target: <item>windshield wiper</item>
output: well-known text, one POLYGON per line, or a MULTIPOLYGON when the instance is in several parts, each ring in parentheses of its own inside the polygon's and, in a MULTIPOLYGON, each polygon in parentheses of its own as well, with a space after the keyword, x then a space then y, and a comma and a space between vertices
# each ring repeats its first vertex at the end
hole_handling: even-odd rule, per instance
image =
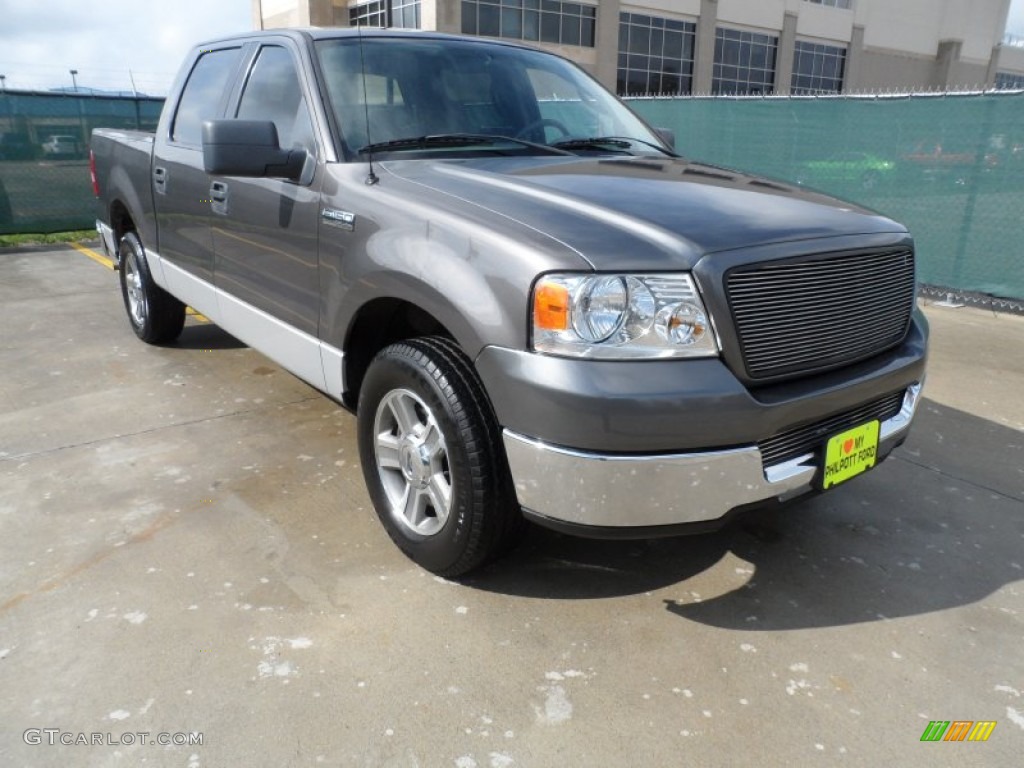
POLYGON ((504 142, 510 142, 547 153, 564 155, 570 153, 556 147, 507 136, 482 134, 450 133, 397 139, 369 144, 360 148, 357 153, 362 154, 369 152, 398 151, 413 149, 428 149, 438 147, 461 147, 486 146, 504 142))
POLYGON ((637 138, 613 136, 600 136, 598 137, 590 137, 567 139, 552 143, 551 146, 562 149, 570 150, 575 149, 602 149, 610 147, 617 150, 628 150, 635 142, 655 149, 669 156, 675 156, 674 153, 652 142, 637 138))

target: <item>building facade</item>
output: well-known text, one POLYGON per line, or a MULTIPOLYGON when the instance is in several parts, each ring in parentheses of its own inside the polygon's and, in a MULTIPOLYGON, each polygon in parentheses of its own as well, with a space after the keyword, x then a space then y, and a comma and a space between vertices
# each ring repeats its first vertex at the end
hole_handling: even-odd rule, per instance
POLYGON ((574 60, 621 95, 752 94, 810 94, 932 89, 947 90, 1024 86, 1024 48, 1004 36, 1010 0, 708 0, 641 0, 642 5, 620 0, 316 0, 253 0, 253 22, 257 28, 360 25, 416 28, 515 40, 553 51, 574 60))

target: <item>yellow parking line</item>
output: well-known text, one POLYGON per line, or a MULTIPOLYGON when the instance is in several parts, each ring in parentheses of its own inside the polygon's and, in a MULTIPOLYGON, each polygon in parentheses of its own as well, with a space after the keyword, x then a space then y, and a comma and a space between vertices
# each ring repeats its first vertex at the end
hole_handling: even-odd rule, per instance
MULTIPOLYGON (((95 251, 76 242, 70 242, 71 247, 87 256, 94 261, 109 269, 114 270, 114 262, 110 259, 100 254, 95 251)), ((196 311, 190 307, 186 307, 186 313, 193 316, 199 323, 210 323, 209 319, 196 311)))
POLYGON ((91 249, 84 246, 76 242, 70 243, 71 247, 84 254, 93 260, 109 269, 114 270, 114 263, 115 262, 91 249))

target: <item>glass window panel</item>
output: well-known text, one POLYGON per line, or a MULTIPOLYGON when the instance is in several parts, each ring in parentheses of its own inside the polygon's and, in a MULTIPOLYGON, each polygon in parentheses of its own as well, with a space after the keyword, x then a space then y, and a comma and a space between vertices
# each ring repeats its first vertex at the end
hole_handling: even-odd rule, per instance
POLYGON ((276 46, 267 46, 261 50, 245 86, 236 115, 239 119, 270 120, 276 125, 280 147, 291 148, 297 146, 312 147, 312 125, 302 92, 294 62, 286 49, 276 46))
POLYGON ((535 41, 539 40, 540 32, 540 15, 538 11, 532 10, 525 10, 523 17, 523 39, 529 41, 535 41))
POLYGON ((479 8, 479 34, 483 36, 490 36, 497 37, 500 33, 500 10, 497 6, 481 5, 479 8))
POLYGON ((664 35, 664 46, 663 51, 666 58, 679 59, 683 58, 683 43, 684 37, 682 33, 666 31, 664 35))
POLYGON ((580 45, 588 47, 595 47, 595 30, 596 22, 595 18, 583 18, 581 24, 581 38, 580 45))
POLYGON ((660 29, 651 29, 650 52, 654 55, 661 55, 664 44, 664 32, 660 29))
POLYGON ((540 38, 542 42, 558 43, 560 40, 560 16, 555 13, 548 13, 546 12, 541 14, 541 31, 540 38))
POLYGON ((188 78, 178 106, 172 130, 172 140, 195 145, 201 145, 201 125, 203 121, 218 117, 217 110, 221 102, 226 84, 238 61, 240 49, 234 48, 205 53, 199 58, 188 78))
POLYGON ((507 38, 522 39, 522 11, 517 8, 502 8, 501 13, 501 36, 507 38))
POLYGON ((464 2, 462 4, 462 30, 463 34, 467 34, 474 35, 478 34, 476 14, 477 6, 475 2, 464 2))
POLYGON ((741 52, 739 41, 726 39, 724 43, 723 53, 720 59, 723 63, 738 64, 740 60, 741 52))
POLYGON ((629 36, 629 48, 630 52, 647 54, 650 49, 650 36, 651 30, 647 27, 643 27, 634 25, 631 28, 629 36))
POLYGON ((629 54, 629 66, 631 69, 642 70, 648 70, 650 67, 650 61, 649 57, 635 54, 629 54))
POLYGON ((569 45, 580 45, 580 21, 579 17, 573 16, 562 16, 562 28, 561 43, 569 45))

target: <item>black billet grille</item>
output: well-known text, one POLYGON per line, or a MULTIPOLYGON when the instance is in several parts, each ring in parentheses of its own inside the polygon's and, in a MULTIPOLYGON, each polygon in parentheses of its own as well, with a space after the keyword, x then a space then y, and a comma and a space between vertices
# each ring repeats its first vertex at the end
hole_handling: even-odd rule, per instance
POLYGON ((908 328, 915 295, 914 253, 906 249, 893 252, 831 255, 816 259, 770 263, 734 269, 726 276, 726 287, 746 371, 751 379, 769 379, 801 375, 859 361, 892 347, 903 339, 908 328))
POLYGON ((884 421, 896 415, 901 409, 904 395, 901 391, 848 411, 805 425, 784 431, 758 443, 764 466, 772 466, 800 456, 819 450, 826 439, 846 429, 874 420, 884 421))

